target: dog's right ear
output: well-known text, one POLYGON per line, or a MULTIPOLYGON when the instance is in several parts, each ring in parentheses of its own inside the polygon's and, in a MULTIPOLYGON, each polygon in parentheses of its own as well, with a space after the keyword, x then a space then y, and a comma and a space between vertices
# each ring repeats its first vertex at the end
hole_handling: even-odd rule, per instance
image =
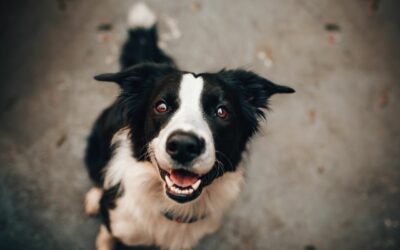
POLYGON ((161 77, 176 71, 176 69, 169 65, 161 64, 148 63, 144 64, 140 64, 126 69, 120 72, 114 73, 107 73, 98 75, 93 78, 99 81, 114 82, 118 84, 122 89, 135 89, 140 86, 149 82, 149 81, 153 81, 161 77))

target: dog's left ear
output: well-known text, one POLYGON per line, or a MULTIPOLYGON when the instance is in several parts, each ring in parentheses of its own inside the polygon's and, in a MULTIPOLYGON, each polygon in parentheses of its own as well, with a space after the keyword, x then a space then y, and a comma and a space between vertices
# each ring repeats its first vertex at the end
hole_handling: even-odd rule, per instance
POLYGON ((218 73, 220 79, 238 90, 240 94, 244 96, 245 100, 249 103, 260 112, 256 112, 262 115, 261 108, 267 108, 268 101, 269 97, 275 94, 280 94, 293 93, 296 91, 289 87, 276 84, 250 71, 240 70, 223 70, 218 73))
POLYGON ((139 64, 116 73, 111 73, 101 74, 94 77, 97 81, 113 82, 117 83, 123 90, 134 90, 142 86, 147 84, 152 81, 154 81, 161 77, 166 75, 176 70, 175 68, 169 65, 163 64, 147 63, 139 64))

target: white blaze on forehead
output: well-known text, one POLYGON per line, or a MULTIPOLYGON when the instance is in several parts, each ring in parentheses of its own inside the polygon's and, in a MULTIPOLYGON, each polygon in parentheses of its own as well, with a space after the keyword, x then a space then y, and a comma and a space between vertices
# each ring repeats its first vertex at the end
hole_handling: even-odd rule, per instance
POLYGON ((180 102, 178 111, 174 118, 183 122, 186 122, 193 126, 199 126, 200 124, 205 122, 203 118, 202 111, 201 98, 204 82, 201 77, 195 77, 191 74, 184 74, 182 78, 180 86, 179 95, 180 102))

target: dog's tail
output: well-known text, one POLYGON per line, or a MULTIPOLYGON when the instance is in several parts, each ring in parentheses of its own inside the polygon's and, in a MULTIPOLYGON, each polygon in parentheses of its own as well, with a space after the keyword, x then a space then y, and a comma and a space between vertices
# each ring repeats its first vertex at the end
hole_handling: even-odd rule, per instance
POLYGON ((143 3, 137 3, 131 7, 128 17, 128 23, 129 27, 127 40, 124 45, 122 51, 120 58, 120 62, 122 69, 128 68, 137 64, 147 62, 162 63, 174 65, 173 60, 162 51, 158 46, 158 40, 156 24, 157 22, 157 16, 148 6, 143 3))

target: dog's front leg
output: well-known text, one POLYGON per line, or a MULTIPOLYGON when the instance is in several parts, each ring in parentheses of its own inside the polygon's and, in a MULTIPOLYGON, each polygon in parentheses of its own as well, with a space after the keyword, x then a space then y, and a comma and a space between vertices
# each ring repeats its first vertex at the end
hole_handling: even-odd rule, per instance
POLYGON ((114 250, 115 246, 115 241, 113 237, 108 230, 104 225, 101 225, 100 228, 99 232, 96 239, 96 250, 114 250))

